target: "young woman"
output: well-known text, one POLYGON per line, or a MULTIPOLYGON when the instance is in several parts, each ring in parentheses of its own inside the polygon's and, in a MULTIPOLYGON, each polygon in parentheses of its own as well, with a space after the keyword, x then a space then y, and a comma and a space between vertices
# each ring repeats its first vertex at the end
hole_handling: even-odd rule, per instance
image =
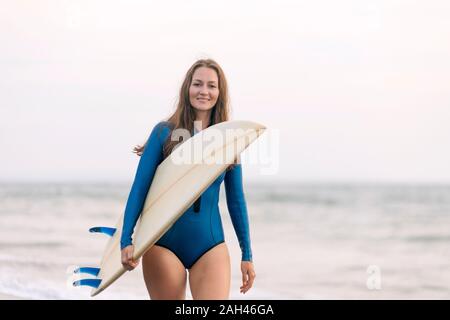
MULTIPOLYGON (((245 293, 252 287, 255 277, 251 250, 248 217, 242 182, 242 167, 236 163, 229 166, 226 171, 219 176, 203 194, 143 256, 143 275, 151 299, 185 299, 187 273, 189 269, 189 284, 193 299, 228 299, 230 288, 230 259, 223 231, 218 204, 220 186, 224 180, 228 210, 237 235, 242 253, 241 265, 242 279, 241 293, 245 293)), ((221 68, 213 59, 196 61, 187 72, 180 91, 177 109, 168 120, 158 123, 153 129, 145 145, 136 147, 134 151, 141 156, 134 181, 127 201, 121 239, 121 257, 123 266, 128 270, 134 269, 140 263, 132 259, 134 248, 131 238, 137 221, 141 212, 157 166, 167 157, 179 142, 170 140, 172 130, 183 128, 195 133, 212 125, 228 120, 228 92, 226 78, 221 68)))

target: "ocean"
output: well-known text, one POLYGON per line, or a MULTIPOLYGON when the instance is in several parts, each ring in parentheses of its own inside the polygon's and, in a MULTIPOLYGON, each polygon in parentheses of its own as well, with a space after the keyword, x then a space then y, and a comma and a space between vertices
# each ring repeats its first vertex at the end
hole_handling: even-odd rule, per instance
MULTIPOLYGON (((256 278, 253 288, 245 295, 240 294, 240 248, 227 210, 223 184, 220 197, 220 207, 226 242, 230 251, 232 274, 230 299, 450 299, 450 186, 439 185, 363 184, 295 184, 291 183, 255 184, 244 184, 250 222, 250 230, 256 278)), ((149 299, 142 275, 141 264, 134 272, 128 272, 96 298, 89 298, 90 288, 72 288, 69 283, 78 278, 70 273, 74 266, 97 266, 107 239, 105 235, 88 233, 91 226, 113 226, 124 209, 131 184, 87 183, 2 183, 0 187, 0 294, 29 299, 149 299)), ((188 286, 187 298, 192 299, 188 286)))

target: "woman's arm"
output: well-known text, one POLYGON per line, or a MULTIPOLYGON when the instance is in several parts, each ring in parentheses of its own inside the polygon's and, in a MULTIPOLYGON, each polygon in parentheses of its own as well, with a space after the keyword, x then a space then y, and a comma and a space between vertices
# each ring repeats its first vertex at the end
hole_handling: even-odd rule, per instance
POLYGON ((228 209, 230 213, 231 219, 238 238, 242 253, 241 267, 242 277, 242 285, 240 288, 240 292, 245 294, 253 285, 256 275, 253 267, 249 228, 249 222, 245 198, 243 190, 242 173, 242 168, 241 164, 237 164, 234 168, 226 172, 225 179, 226 196, 228 209))
POLYGON ((147 194, 151 184, 157 167, 163 161, 163 146, 168 128, 161 122, 154 127, 148 139, 147 144, 139 162, 135 177, 127 202, 125 211, 120 244, 122 249, 132 244, 132 235, 137 221, 143 208, 147 194))
POLYGON ((242 174, 242 168, 241 164, 237 164, 233 169, 226 171, 225 178, 225 184, 227 204, 228 208, 235 231, 237 235, 242 253, 242 261, 252 261, 252 257, 248 216, 246 203, 243 189, 242 174))

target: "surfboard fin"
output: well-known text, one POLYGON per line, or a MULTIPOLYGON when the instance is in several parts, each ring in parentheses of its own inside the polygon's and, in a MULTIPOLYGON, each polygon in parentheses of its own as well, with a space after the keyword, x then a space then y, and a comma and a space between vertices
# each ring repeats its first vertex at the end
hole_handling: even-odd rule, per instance
POLYGON ((116 232, 116 228, 104 227, 94 227, 89 229, 89 231, 92 233, 102 233, 112 237, 115 233, 116 232))
POLYGON ((73 286, 77 287, 80 286, 88 286, 94 288, 98 288, 102 280, 103 279, 83 279, 73 282, 73 286))
POLYGON ((97 276, 99 274, 100 270, 100 268, 90 267, 80 267, 74 270, 75 275, 76 274, 84 273, 86 274, 90 274, 94 276, 97 276))

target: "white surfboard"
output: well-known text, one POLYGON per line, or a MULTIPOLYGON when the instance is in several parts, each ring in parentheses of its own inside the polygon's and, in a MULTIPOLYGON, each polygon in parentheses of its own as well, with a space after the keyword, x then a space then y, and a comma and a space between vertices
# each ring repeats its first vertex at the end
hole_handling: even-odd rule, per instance
MULTIPOLYGON (((142 211, 133 236, 134 252, 134 260, 139 259, 154 243, 158 241, 173 224, 227 168, 238 156, 246 148, 264 132, 265 127, 257 123, 236 120, 223 122, 204 129, 183 143, 177 148, 158 166, 153 179, 142 211)), ((121 257, 120 242, 123 219, 123 213, 119 219, 112 237, 107 244, 97 272, 96 284, 90 295, 95 296, 104 290, 123 274, 127 271, 121 264, 121 257)))

